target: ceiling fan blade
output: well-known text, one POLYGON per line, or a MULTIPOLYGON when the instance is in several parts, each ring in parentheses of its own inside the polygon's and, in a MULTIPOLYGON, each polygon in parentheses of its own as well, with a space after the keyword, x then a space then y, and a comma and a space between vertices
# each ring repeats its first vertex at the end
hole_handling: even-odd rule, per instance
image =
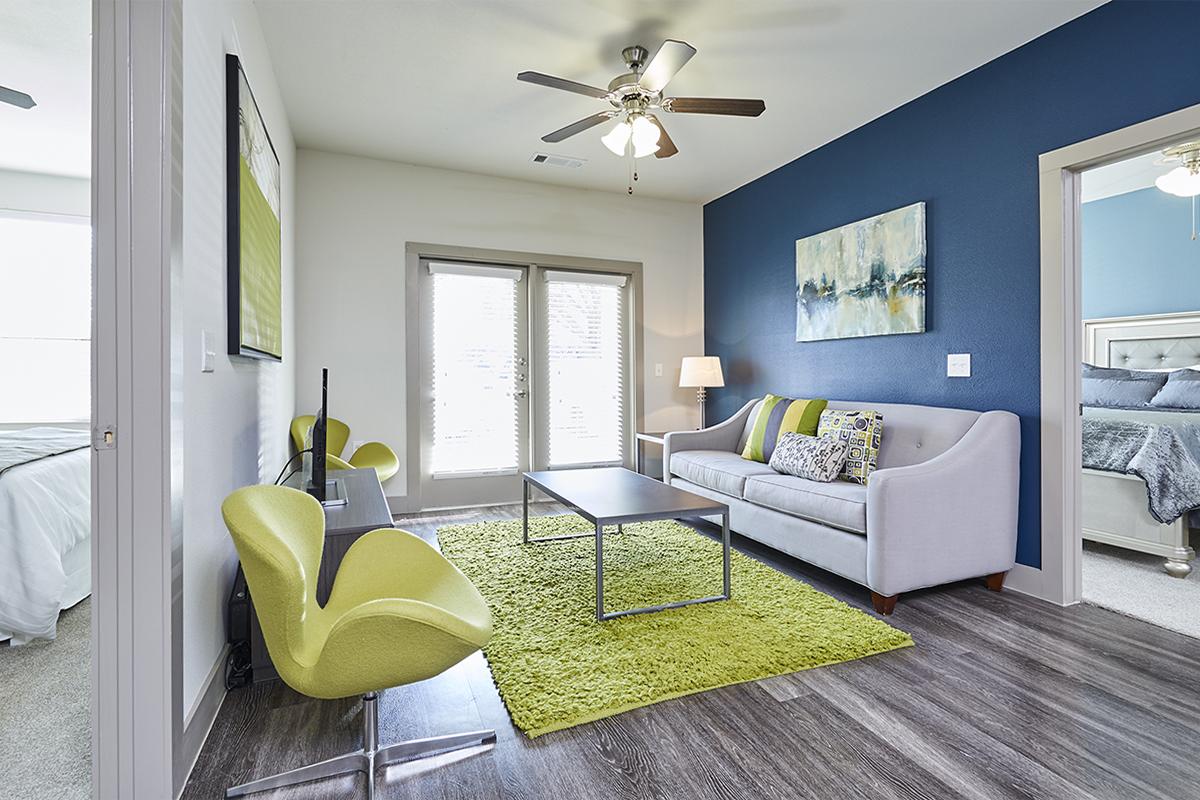
POLYGON ((613 118, 618 112, 614 110, 597 113, 557 130, 542 137, 542 141, 549 143, 557 143, 613 118))
POLYGON ((533 71, 524 71, 517 74, 517 80, 589 96, 600 99, 607 99, 610 93, 605 90, 578 82, 533 71))
POLYGON ((667 84, 697 52, 695 48, 685 42, 669 39, 664 41, 657 52, 647 65, 640 78, 639 82, 642 87, 652 92, 660 92, 667 84))
POLYGON ((660 135, 658 143, 659 147, 655 153, 655 157, 661 159, 670 157, 678 153, 678 149, 664 127, 660 120, 654 114, 647 114, 647 117, 657 125, 660 131, 660 135))
POLYGON ((666 111, 676 113, 692 113, 757 117, 765 111, 765 102, 759 99, 698 98, 692 97, 666 98, 662 103, 662 108, 666 111))
POLYGON ((29 109, 35 106, 36 104, 32 97, 28 94, 4 87, 0 85, 0 102, 7 103, 25 109, 29 109))

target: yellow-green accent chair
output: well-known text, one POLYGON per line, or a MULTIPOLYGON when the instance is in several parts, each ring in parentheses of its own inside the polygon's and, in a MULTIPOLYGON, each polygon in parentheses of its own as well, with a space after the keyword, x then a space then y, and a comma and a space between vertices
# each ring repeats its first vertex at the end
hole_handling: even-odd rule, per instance
POLYGON ((305 493, 284 486, 260 485, 235 490, 222 504, 223 516, 237 549, 268 651, 282 680, 299 693, 322 700, 362 695, 362 748, 351 753, 227 789, 228 798, 354 772, 366 773, 368 798, 373 798, 375 766, 495 742, 492 729, 378 746, 377 697, 384 688, 417 682, 437 675, 483 647, 493 633, 489 606, 469 580, 433 547, 412 533, 390 528, 371 531, 354 542, 341 562, 327 604, 322 608, 316 601, 316 583, 324 542, 324 513, 319 502, 305 493))
MULTIPOLYGON (((327 469, 375 468, 381 482, 390 478, 398 472, 400 464, 396 453, 386 444, 378 442, 368 442, 359 447, 347 462, 340 457, 350 438, 350 427, 341 421, 330 417, 327 420, 327 469)), ((303 415, 295 418, 291 425, 291 438, 297 453, 303 449, 310 430, 315 421, 315 415, 303 415)))

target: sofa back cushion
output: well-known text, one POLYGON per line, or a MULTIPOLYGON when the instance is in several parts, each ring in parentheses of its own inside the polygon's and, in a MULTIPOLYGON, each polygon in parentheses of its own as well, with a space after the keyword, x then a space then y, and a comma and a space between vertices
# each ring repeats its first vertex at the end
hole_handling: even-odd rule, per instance
MULTIPOLYGON (((838 401, 830 400, 828 409, 855 410, 876 410, 885 418, 886 429, 882 438, 877 464, 878 469, 922 463, 943 453, 959 441, 977 420, 981 412, 961 409, 902 404, 838 401)), ((757 404, 749 416, 738 445, 739 453, 748 439, 759 406, 757 404)))

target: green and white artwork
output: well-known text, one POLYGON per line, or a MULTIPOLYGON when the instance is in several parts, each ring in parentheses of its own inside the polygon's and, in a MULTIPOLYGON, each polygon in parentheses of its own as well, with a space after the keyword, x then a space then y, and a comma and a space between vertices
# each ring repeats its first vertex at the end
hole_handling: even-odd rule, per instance
POLYGON ((280 165, 263 120, 236 55, 228 57, 228 146, 229 260, 229 353, 277 360, 282 358, 280 165))
POLYGON ((923 201, 796 241, 796 340, 800 342, 894 334, 919 333, 925 331, 926 251, 925 228, 925 205, 923 201))

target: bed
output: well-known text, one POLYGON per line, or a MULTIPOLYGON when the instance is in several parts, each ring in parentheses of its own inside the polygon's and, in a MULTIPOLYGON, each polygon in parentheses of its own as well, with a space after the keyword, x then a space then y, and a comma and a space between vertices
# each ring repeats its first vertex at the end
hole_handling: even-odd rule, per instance
POLYGON ((58 428, 31 428, 15 431, 0 431, 0 639, 15 645, 37 638, 54 639, 59 612, 85 599, 91 592, 90 450, 87 431, 58 428))
MULTIPOLYGON (((1184 579, 1191 573, 1195 553, 1190 544, 1190 528, 1200 522, 1200 514, 1194 511, 1168 524, 1161 523, 1148 512, 1148 490, 1145 481, 1133 475, 1084 468, 1082 482, 1082 538, 1162 557, 1167 574, 1184 579)), ((1200 313, 1181 313, 1086 320, 1083 325, 1085 365, 1149 372, 1165 372, 1200 368, 1200 313)), ((1172 428, 1194 459, 1200 463, 1200 409, 1151 406, 1126 407, 1089 405, 1086 390, 1082 412, 1086 419, 1129 421, 1172 428)))

